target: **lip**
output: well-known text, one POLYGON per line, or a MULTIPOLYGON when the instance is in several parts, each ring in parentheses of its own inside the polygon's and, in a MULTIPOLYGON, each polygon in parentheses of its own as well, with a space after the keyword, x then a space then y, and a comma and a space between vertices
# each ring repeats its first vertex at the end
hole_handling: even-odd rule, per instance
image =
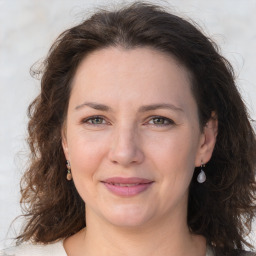
POLYGON ((137 195, 143 192, 149 188, 153 183, 153 181, 148 179, 136 177, 125 178, 123 177, 113 177, 107 179, 103 181, 102 182, 109 191, 116 195, 120 196, 129 197, 137 195))

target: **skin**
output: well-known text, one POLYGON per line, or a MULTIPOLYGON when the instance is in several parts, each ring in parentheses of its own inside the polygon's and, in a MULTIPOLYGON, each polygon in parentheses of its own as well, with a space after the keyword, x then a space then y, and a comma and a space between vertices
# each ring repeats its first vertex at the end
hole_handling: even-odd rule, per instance
POLYGON ((215 144, 217 132, 217 119, 210 119, 206 126, 200 129, 199 125, 197 104, 191 92, 191 88, 189 72, 171 57, 156 50, 144 47, 128 50, 116 47, 110 47, 92 53, 84 59, 78 68, 73 81, 66 122, 62 137, 66 159, 70 161, 72 174, 75 185, 81 197, 86 203, 86 229, 65 240, 63 245, 69 256, 90 255, 141 255, 173 255, 177 256, 186 255, 204 256, 206 249, 205 238, 191 234, 186 223, 187 213, 188 189, 195 167, 208 162, 211 157, 215 144), (122 177, 137 177, 149 179, 152 183, 150 187, 138 195, 125 197, 116 195, 107 189, 102 181, 115 176, 122 177))

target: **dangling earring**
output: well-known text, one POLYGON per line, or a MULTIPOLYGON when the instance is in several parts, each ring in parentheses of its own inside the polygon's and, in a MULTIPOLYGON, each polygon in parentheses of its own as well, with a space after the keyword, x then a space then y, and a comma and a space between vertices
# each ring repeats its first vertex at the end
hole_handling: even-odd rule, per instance
POLYGON ((67 174, 66 178, 68 181, 72 180, 71 168, 70 163, 67 159, 66 165, 67 169, 67 174))
POLYGON ((197 177, 198 184, 199 183, 204 183, 206 181, 206 177, 205 173, 203 169, 205 166, 202 162, 201 166, 201 170, 197 177))

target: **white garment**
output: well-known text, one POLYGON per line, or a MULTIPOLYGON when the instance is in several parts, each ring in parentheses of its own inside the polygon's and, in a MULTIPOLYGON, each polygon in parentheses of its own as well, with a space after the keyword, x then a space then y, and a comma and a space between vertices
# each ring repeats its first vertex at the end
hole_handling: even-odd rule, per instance
MULTIPOLYGON (((0 256, 67 256, 63 246, 63 241, 60 241, 55 243, 46 245, 41 245, 23 244, 16 247, 13 247, 3 251, 0 251, 0 256)), ((210 248, 208 246, 206 256, 214 256, 210 248)))
POLYGON ((37 245, 25 243, 18 246, 9 248, 0 252, 0 256, 67 256, 63 246, 63 241, 60 241, 55 243, 44 245, 37 245))

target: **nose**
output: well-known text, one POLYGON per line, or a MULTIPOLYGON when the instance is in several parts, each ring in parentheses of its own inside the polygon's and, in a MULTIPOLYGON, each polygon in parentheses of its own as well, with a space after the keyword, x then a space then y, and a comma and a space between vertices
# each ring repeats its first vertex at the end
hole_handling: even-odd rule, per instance
POLYGON ((143 152, 140 147, 140 142, 138 134, 135 130, 134 128, 122 127, 115 129, 109 151, 109 159, 112 163, 121 165, 125 167, 135 164, 139 164, 144 160, 144 156, 143 152))

